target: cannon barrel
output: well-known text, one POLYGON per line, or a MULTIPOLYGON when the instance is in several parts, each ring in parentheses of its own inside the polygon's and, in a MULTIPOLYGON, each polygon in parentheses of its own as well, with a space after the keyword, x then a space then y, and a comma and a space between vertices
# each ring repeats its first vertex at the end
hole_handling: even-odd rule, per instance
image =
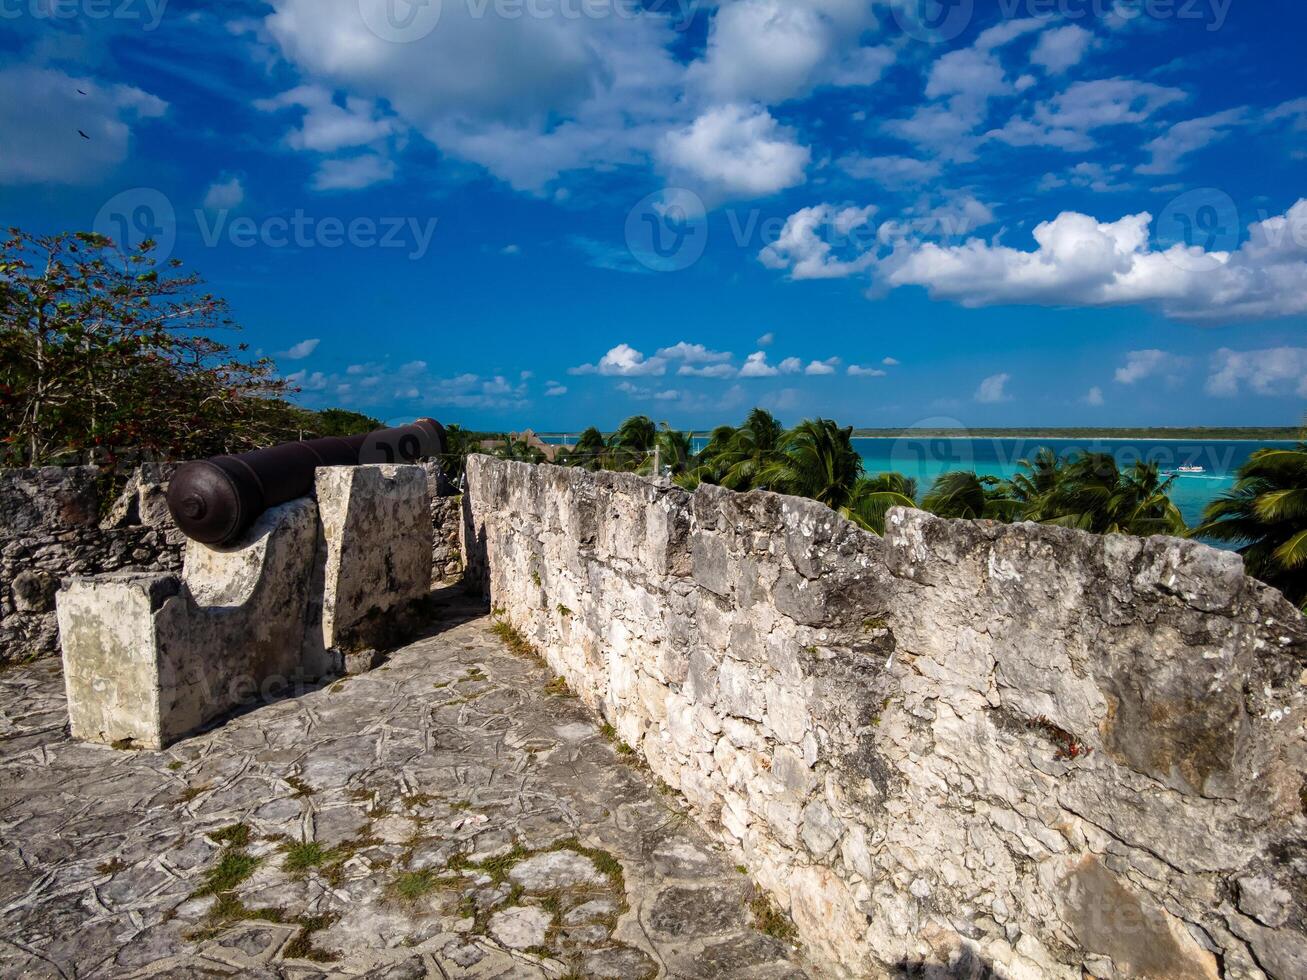
POLYGON ((444 428, 433 419, 423 418, 409 425, 341 438, 333 437, 283 444, 238 455, 219 456, 181 465, 171 479, 167 496, 168 508, 178 528, 193 540, 219 547, 235 542, 269 508, 312 493, 316 469, 321 466, 352 466, 371 463, 409 463, 444 452, 444 428))

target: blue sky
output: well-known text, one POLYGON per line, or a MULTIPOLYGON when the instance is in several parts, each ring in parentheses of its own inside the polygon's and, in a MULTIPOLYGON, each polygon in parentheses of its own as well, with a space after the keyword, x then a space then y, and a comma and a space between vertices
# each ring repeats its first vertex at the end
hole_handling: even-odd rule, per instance
POLYGON ((1301 54, 1307 10, 1289 0, 730 0, 285 0, 207 4, 160 0, 0 0, 0 220, 35 231, 93 228, 130 241, 148 231, 229 300, 251 346, 274 356, 307 405, 353 407, 390 421, 425 414, 482 428, 611 426, 636 411, 685 427, 709 427, 764 404, 788 421, 819 414, 857 425, 1294 424, 1307 408, 1307 77, 1301 54))

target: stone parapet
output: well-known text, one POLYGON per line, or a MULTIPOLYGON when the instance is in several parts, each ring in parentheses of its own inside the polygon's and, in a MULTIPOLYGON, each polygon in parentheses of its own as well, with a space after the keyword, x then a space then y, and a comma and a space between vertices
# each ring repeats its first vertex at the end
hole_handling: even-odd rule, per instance
POLYGON ((892 510, 885 538, 868 534, 814 501, 703 486, 693 494, 634 476, 470 458, 464 515, 467 576, 484 586, 494 606, 660 778, 684 795, 700 823, 727 845, 792 916, 810 951, 847 976, 898 968, 993 969, 1012 977, 1297 977, 1307 975, 1307 782, 1307 622, 1278 592, 1244 575, 1239 556, 1172 538, 1100 537, 1060 528, 942 520, 916 510, 892 510))

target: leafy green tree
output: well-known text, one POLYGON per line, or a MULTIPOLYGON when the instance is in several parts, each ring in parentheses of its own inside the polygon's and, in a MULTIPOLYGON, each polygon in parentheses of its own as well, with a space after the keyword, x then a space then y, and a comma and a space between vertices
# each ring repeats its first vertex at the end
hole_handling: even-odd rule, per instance
POLYGON ((6 463, 36 465, 90 458, 106 463, 128 449, 176 459, 243 450, 293 436, 305 415, 280 399, 293 390, 268 359, 242 360, 246 345, 231 347, 213 336, 220 331, 236 329, 224 300, 202 290, 199 276, 180 272, 180 262, 156 263, 152 241, 125 255, 106 237, 87 233, 34 236, 13 228, 0 246, 0 418, 3 422, 6 463))
POLYGON ((1235 486, 1209 505, 1199 526, 1192 530, 1193 535, 1237 544, 1250 574, 1279 589, 1293 602, 1307 611, 1307 439, 1307 435, 1294 449, 1259 449, 1239 469, 1235 486))
POLYGON ((341 437, 370 432, 384 427, 382 422, 364 414, 348 410, 331 408, 312 413, 311 431, 314 437, 336 436, 341 437))
POLYGON ((839 427, 835 422, 825 419, 810 419, 802 422, 783 436, 778 445, 778 456, 764 466, 757 478, 757 484, 773 490, 817 500, 836 510, 845 507, 862 472, 862 459, 851 444, 852 427, 839 427))

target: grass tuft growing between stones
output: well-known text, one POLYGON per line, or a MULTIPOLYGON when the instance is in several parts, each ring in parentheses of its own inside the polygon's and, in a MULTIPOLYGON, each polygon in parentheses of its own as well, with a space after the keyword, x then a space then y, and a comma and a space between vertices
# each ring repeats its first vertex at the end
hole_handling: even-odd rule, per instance
POLYGON ((291 843, 283 849, 286 856, 283 862, 284 870, 296 874, 302 874, 311 868, 322 866, 331 856, 331 852, 316 841, 291 843))
POLYGON ((283 958, 301 959, 319 963, 330 963, 339 959, 338 954, 327 952, 316 948, 312 942, 313 934, 332 925, 338 919, 337 915, 320 915, 316 916, 303 916, 296 920, 301 927, 299 933, 287 944, 282 953, 283 958))
POLYGON ((429 894, 440 887, 440 878, 428 869, 401 873, 394 881, 392 887, 394 895, 405 903, 412 903, 429 894))
POLYGON ((574 693, 570 688, 565 678, 560 675, 545 685, 545 692, 551 696, 564 697, 575 697, 574 693))
POLYGON ((239 847, 231 847, 224 849, 217 863, 206 873, 204 886, 194 894, 198 897, 209 895, 221 895, 232 890, 251 875, 260 863, 260 859, 249 854, 239 847))
POLYGON ((547 851, 569 850, 591 860, 599 871, 607 877, 620 896, 624 894, 624 873, 621 863, 610 853, 601 849, 585 847, 573 836, 554 843, 547 851))
POLYGON ((798 932, 790 918, 778 909, 769 895, 759 891, 748 903, 748 907, 754 918, 754 927, 766 935, 791 945, 797 944, 798 932))
POLYGON ((505 619, 500 618, 495 620, 492 626, 492 631, 504 644, 510 652, 516 655, 539 662, 543 662, 543 658, 538 649, 519 631, 505 619))
POLYGON ((217 843, 239 847, 244 847, 250 842, 252 835, 249 826, 243 823, 237 823, 209 833, 210 839, 217 843))

